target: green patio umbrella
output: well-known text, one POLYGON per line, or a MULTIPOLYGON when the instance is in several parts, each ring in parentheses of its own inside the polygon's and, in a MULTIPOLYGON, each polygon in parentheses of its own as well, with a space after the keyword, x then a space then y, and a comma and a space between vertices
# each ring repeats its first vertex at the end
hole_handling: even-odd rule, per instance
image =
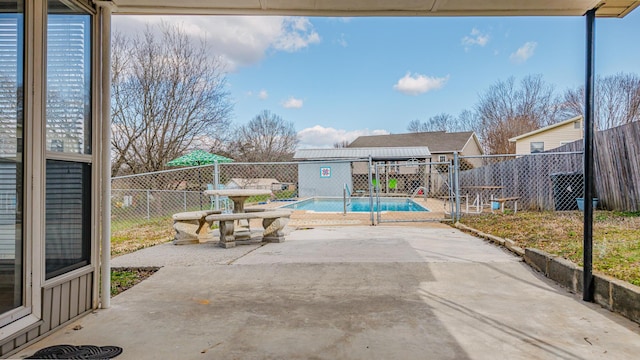
MULTIPOLYGON (((215 162, 222 163, 229 163, 234 161, 234 160, 220 155, 214 154, 201 150, 194 150, 194 151, 177 158, 170 161, 165 165, 170 166, 197 166, 214 164, 215 162)), ((200 189, 202 186, 201 176, 200 174, 200 170, 198 167, 198 178, 200 189)), ((200 196, 200 207, 202 210, 202 196, 200 196)))
POLYGON ((172 160, 165 165, 172 166, 191 166, 208 165, 213 164, 217 161, 219 163, 226 163, 233 162, 234 160, 220 155, 214 154, 201 150, 194 150, 194 151, 172 160))

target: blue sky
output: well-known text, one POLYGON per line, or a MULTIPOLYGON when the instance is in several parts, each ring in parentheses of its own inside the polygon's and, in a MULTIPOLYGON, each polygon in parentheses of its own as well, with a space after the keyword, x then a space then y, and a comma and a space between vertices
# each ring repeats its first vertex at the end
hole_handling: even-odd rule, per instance
MULTIPOLYGON (((227 63, 229 89, 234 105, 233 124, 243 124, 265 109, 295 124, 303 147, 330 147, 334 142, 353 139, 360 135, 406 132, 407 123, 415 119, 424 120, 441 113, 457 115, 464 110, 473 108, 482 92, 498 81, 514 76, 518 81, 528 74, 542 74, 546 82, 554 85, 558 93, 583 84, 585 69, 585 19, 581 17, 397 18, 300 18, 278 17, 181 17, 163 18, 167 21, 181 23, 193 37, 205 38, 212 55, 219 56, 227 63)), ((601 75, 629 72, 640 74, 640 48, 633 37, 640 32, 640 9, 621 19, 596 19, 596 74, 601 75)), ((137 31, 145 23, 158 23, 161 17, 116 16, 113 23, 116 31, 137 31)))

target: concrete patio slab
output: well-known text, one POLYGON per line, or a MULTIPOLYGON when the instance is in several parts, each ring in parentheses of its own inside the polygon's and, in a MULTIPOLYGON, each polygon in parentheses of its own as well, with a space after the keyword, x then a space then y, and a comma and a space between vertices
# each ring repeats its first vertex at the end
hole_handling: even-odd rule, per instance
POLYGON ((322 228, 292 231, 285 243, 223 249, 207 245, 159 246, 114 259, 114 263, 145 266, 164 266, 150 278, 112 299, 112 307, 89 314, 17 354, 18 358, 32 354, 40 348, 60 344, 120 345, 125 351, 117 359, 146 359, 169 358, 194 359, 404 359, 634 359, 640 351, 640 330, 637 324, 592 304, 585 303, 532 270, 518 258, 481 240, 442 225, 428 227, 396 226, 322 228))

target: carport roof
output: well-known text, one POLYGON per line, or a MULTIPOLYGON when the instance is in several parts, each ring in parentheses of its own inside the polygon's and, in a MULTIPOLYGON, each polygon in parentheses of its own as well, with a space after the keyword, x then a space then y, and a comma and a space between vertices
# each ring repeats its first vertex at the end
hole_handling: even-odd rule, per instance
POLYGON ((430 157, 430 153, 428 147, 422 146, 416 147, 395 147, 383 148, 379 147, 375 148, 344 148, 322 149, 301 149, 296 151, 293 158, 296 160, 319 160, 342 159, 358 159, 367 158, 371 156, 373 160, 397 160, 424 159, 430 157))
POLYGON ((113 0, 116 6, 113 12, 124 14, 175 14, 214 15, 292 15, 315 16, 583 16, 589 9, 597 8, 596 17, 623 17, 640 5, 640 0, 609 0, 605 1, 591 0, 433 0, 398 0, 390 1, 368 0, 180 0, 113 0))

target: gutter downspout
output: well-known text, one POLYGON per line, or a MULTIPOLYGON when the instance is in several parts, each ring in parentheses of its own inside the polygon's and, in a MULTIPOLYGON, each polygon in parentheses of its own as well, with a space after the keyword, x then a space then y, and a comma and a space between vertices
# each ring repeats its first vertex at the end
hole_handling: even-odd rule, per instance
POLYGON ((101 111, 101 153, 102 177, 101 198, 102 202, 101 225, 101 260, 100 264, 101 278, 100 307, 106 309, 110 307, 110 287, 111 281, 110 270, 111 206, 111 112, 111 74, 110 70, 111 44, 111 16, 114 5, 112 1, 94 1, 95 5, 99 8, 101 56, 101 111))

